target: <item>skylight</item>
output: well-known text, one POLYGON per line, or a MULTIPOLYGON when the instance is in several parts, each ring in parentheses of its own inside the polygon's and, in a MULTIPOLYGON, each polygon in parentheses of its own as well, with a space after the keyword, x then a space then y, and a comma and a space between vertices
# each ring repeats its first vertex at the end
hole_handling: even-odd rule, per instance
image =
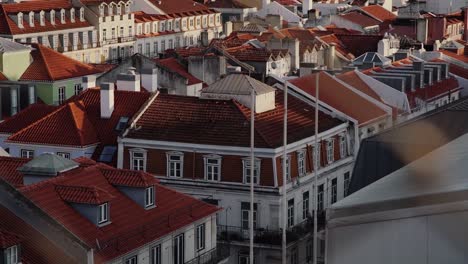
POLYGON ((127 117, 120 117, 119 121, 115 128, 116 131, 121 131, 126 128, 127 122, 128 124, 129 118, 127 117))
POLYGON ((117 147, 115 146, 104 146, 104 147, 100 155, 99 160, 101 162, 112 162, 114 156, 117 149, 117 147))

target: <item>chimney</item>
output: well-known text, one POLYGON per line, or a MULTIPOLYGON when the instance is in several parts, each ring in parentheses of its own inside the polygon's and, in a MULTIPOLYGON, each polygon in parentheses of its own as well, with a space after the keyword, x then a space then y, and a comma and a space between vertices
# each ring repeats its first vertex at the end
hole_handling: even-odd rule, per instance
POLYGON ((100 104, 101 118, 106 119, 110 118, 113 112, 114 108, 114 84, 112 83, 102 83, 100 89, 100 104))
POLYGON ((96 76, 90 75, 92 76, 86 76, 82 77, 82 84, 83 90, 85 90, 89 88, 93 88, 96 87, 96 76))
POLYGON ((128 69, 127 73, 122 73, 118 74, 117 79, 117 89, 125 91, 128 91, 139 92, 141 89, 140 75, 136 75, 136 69, 133 67, 128 68, 128 69))
POLYGON ((156 92, 158 88, 157 73, 157 68, 143 68, 141 74, 141 83, 144 88, 150 92, 156 92))
POLYGON ((308 13, 312 8, 313 3, 312 0, 302 0, 302 12, 304 17, 308 17, 308 13))
POLYGON ((334 61, 336 54, 336 44, 334 43, 330 43, 327 52, 327 58, 326 65, 329 70, 333 70, 334 68, 334 61))

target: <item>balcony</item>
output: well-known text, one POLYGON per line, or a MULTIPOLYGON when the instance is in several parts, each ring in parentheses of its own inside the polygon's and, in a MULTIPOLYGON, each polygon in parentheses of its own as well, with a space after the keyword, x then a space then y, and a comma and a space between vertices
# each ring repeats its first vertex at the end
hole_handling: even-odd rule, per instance
MULTIPOLYGON (((231 242, 231 241, 242 242, 249 242, 249 229, 244 229, 240 227, 228 226, 224 226, 218 225, 218 241, 231 242)), ((273 230, 263 228, 259 228, 254 230, 254 243, 273 245, 277 246, 281 245, 282 237, 282 233, 281 229, 273 230)), ((288 229, 286 233, 287 243, 294 242, 308 234, 313 232, 313 218, 308 218, 300 223, 288 229)), ((323 213, 318 215, 318 230, 324 229, 325 224, 325 214, 323 213)))
POLYGON ((185 262, 185 264, 217 264, 223 260, 227 259, 228 258, 230 254, 229 247, 226 245, 218 245, 217 248, 211 250, 201 255, 200 255, 189 261, 185 262))
POLYGON ((136 39, 136 37, 134 36, 129 36, 127 37, 120 37, 118 38, 118 42, 121 43, 135 41, 136 39))

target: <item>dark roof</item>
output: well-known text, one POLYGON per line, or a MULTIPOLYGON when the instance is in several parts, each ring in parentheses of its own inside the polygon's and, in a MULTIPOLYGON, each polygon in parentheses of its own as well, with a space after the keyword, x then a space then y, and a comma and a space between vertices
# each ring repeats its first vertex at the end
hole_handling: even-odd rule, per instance
POLYGON ((353 176, 349 188, 349 193, 353 193, 416 160, 468 132, 468 98, 466 98, 443 107, 429 112, 418 118, 399 125, 387 131, 372 137, 363 140, 360 147, 353 172, 353 176))

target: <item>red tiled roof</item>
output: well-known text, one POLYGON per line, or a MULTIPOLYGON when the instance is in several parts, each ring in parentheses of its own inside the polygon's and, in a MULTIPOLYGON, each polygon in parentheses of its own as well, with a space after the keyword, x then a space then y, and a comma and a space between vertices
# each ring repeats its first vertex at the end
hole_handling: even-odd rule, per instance
POLYGON ((359 77, 355 71, 350 71, 345 73, 337 75, 336 77, 341 80, 355 88, 368 95, 377 100, 381 101, 381 99, 379 95, 371 88, 359 77))
POLYGON ((91 204, 98 205, 103 203, 108 202, 114 197, 106 191, 96 187, 92 186, 91 187, 85 186, 75 186, 59 185, 55 185, 55 191, 59 194, 60 198, 67 202, 76 203, 91 204))
POLYGON ((396 20, 397 16, 383 7, 379 5, 368 5, 370 6, 361 7, 361 10, 366 13, 382 22, 396 20))
POLYGON ((66 56, 49 48, 39 44, 31 44, 34 49, 32 52, 33 61, 31 64, 23 74, 20 79, 22 81, 27 81, 31 80, 36 81, 54 81, 79 77, 96 74, 102 72, 90 65, 82 63, 66 56))
MULTIPOLYGON (((111 167, 98 163, 95 165, 80 167, 63 173, 56 177, 19 189, 27 198, 89 246, 94 249, 95 262, 99 263, 107 261, 123 255, 144 245, 196 221, 211 215, 218 211, 217 207, 210 205, 184 194, 179 193, 159 184, 156 178, 152 178, 152 183, 155 187, 157 208, 147 209, 136 203, 108 181, 100 169, 112 169, 111 167), (71 206, 68 202, 64 201, 56 190, 56 185, 77 186, 91 188, 98 188, 106 192, 112 197, 109 202, 109 212, 110 224, 100 227, 90 221, 71 206)), ((72 197, 81 201, 82 193, 77 194, 73 193, 72 197)))
POLYGON ((101 169, 101 173, 106 177, 110 184, 119 186, 140 187, 148 187, 153 185, 153 177, 150 175, 141 171, 123 170, 105 169, 101 169))
POLYGON ((0 133, 8 134, 15 133, 24 128, 37 121, 46 115, 57 109, 57 106, 53 106, 41 103, 38 103, 31 105, 21 111, 15 115, 6 119, 0 123, 0 133))
POLYGON ((246 44, 241 46, 225 49, 230 55, 241 61, 256 61, 265 62, 270 60, 270 58, 276 61, 276 57, 286 55, 288 52, 284 50, 279 51, 279 50, 275 51, 264 48, 257 48, 250 44, 246 44))
POLYGON ((348 34, 334 34, 340 41, 342 45, 346 50, 348 52, 352 54, 356 57, 368 52, 377 52, 378 43, 383 37, 382 35, 348 34))
POLYGON ((76 146, 83 146, 95 143, 100 143, 94 152, 93 159, 97 160, 105 145, 117 145, 117 137, 121 131, 114 130, 121 117, 125 117, 132 118, 149 97, 151 93, 143 92, 133 92, 116 90, 114 93, 114 110, 111 117, 107 119, 102 119, 100 115, 100 89, 89 88, 77 96, 73 97, 64 105, 25 128, 17 133, 10 136, 9 141, 36 144, 76 146))
POLYGON ((5 249, 15 245, 17 245, 20 243, 21 239, 16 235, 12 233, 2 229, 0 229, 0 249, 5 249))
POLYGON ((150 1, 153 5, 167 14, 182 12, 189 12, 204 11, 208 9, 209 8, 200 3, 190 0, 176 0, 178 1, 170 0, 150 0, 150 1))
POLYGON ((348 59, 350 60, 355 58, 355 56, 348 50, 347 49, 338 37, 334 34, 329 34, 331 35, 320 36, 319 39, 328 44, 335 44, 336 50, 338 52, 343 56, 348 59))
POLYGON ((33 142, 36 144, 61 145, 76 146, 85 146, 100 143, 93 125, 88 119, 83 102, 80 101, 72 102, 65 104, 55 111, 27 127, 10 136, 7 140, 11 142, 22 142, 26 143, 33 142), (38 132, 43 131, 45 134, 38 132))
POLYGON ((34 27, 31 27, 28 22, 24 18, 23 28, 18 27, 18 26, 10 16, 18 13, 19 12, 23 12, 26 19, 30 11, 36 12, 54 10, 57 12, 61 9, 69 10, 72 6, 71 1, 63 0, 51 0, 49 1, 39 0, 33 1, 23 1, 19 3, 6 3, 0 4, 0 33, 7 35, 15 35, 60 30, 71 29, 92 26, 86 21, 81 21, 77 18, 73 23, 67 15, 63 24, 57 19, 56 20, 54 25, 50 23, 49 16, 46 15, 44 26, 41 26, 39 21, 35 18, 34 27))
POLYGON ((5 76, 4 75, 1 71, 0 73, 0 81, 6 81, 9 79, 5 76))
POLYGON ((30 159, 19 158, 5 157, 0 157, 0 165, 1 171, 0 178, 2 178, 10 184, 16 187, 22 186, 23 185, 23 181, 22 174, 16 170, 18 168, 22 166, 30 160, 30 159))
POLYGON ((242 9, 247 8, 252 8, 252 7, 240 2, 236 0, 219 0, 213 1, 209 0, 211 1, 206 1, 205 5, 210 8, 238 8, 242 9))
MULTIPOLYGON (((147 109, 137 122, 138 130, 131 130, 127 137, 151 140, 217 145, 249 147, 250 141, 250 110, 236 101, 228 100, 213 100, 182 96, 160 94, 147 109)), ((261 113, 255 114, 255 147, 275 148, 282 145, 283 99, 283 92, 276 92, 276 109, 261 113)), ((314 108, 290 95, 288 99, 288 142, 293 142, 313 135, 314 117, 310 113, 314 113, 314 108)), ((325 131, 342 123, 338 120, 324 114, 320 113, 319 131, 325 131)))
MULTIPOLYGON (((357 120, 361 126, 373 121, 387 116, 387 112, 373 103, 369 101, 350 89, 346 87, 331 76, 323 72, 320 72, 320 83, 319 100, 327 104, 341 112, 357 120)), ((317 74, 312 74, 292 80, 289 82, 315 98, 316 88, 315 86, 317 74)))
MULTIPOLYGON (((27 264, 61 264, 65 263, 70 264, 77 264, 80 263, 70 257, 41 233, 18 217, 6 208, 0 205, 0 229, 7 230, 22 238, 27 238, 20 241, 21 253, 22 258, 21 259, 22 263, 27 264)), ((0 177, 4 177, 3 173, 0 177)))
POLYGON ((460 55, 450 51, 446 50, 440 50, 440 52, 447 56, 465 63, 468 63, 468 55, 460 55))
POLYGON ((161 66, 166 68, 173 72, 174 72, 187 79, 188 83, 186 84, 191 85, 201 83, 203 82, 197 78, 188 72, 188 71, 183 65, 179 63, 177 59, 173 58, 168 58, 166 59, 156 59, 155 61, 161 65, 161 66))
POLYGON ((340 17, 349 21, 355 24, 362 26, 364 28, 379 25, 380 23, 381 22, 377 20, 368 16, 362 14, 356 11, 354 12, 347 13, 345 14, 341 14, 340 17))

